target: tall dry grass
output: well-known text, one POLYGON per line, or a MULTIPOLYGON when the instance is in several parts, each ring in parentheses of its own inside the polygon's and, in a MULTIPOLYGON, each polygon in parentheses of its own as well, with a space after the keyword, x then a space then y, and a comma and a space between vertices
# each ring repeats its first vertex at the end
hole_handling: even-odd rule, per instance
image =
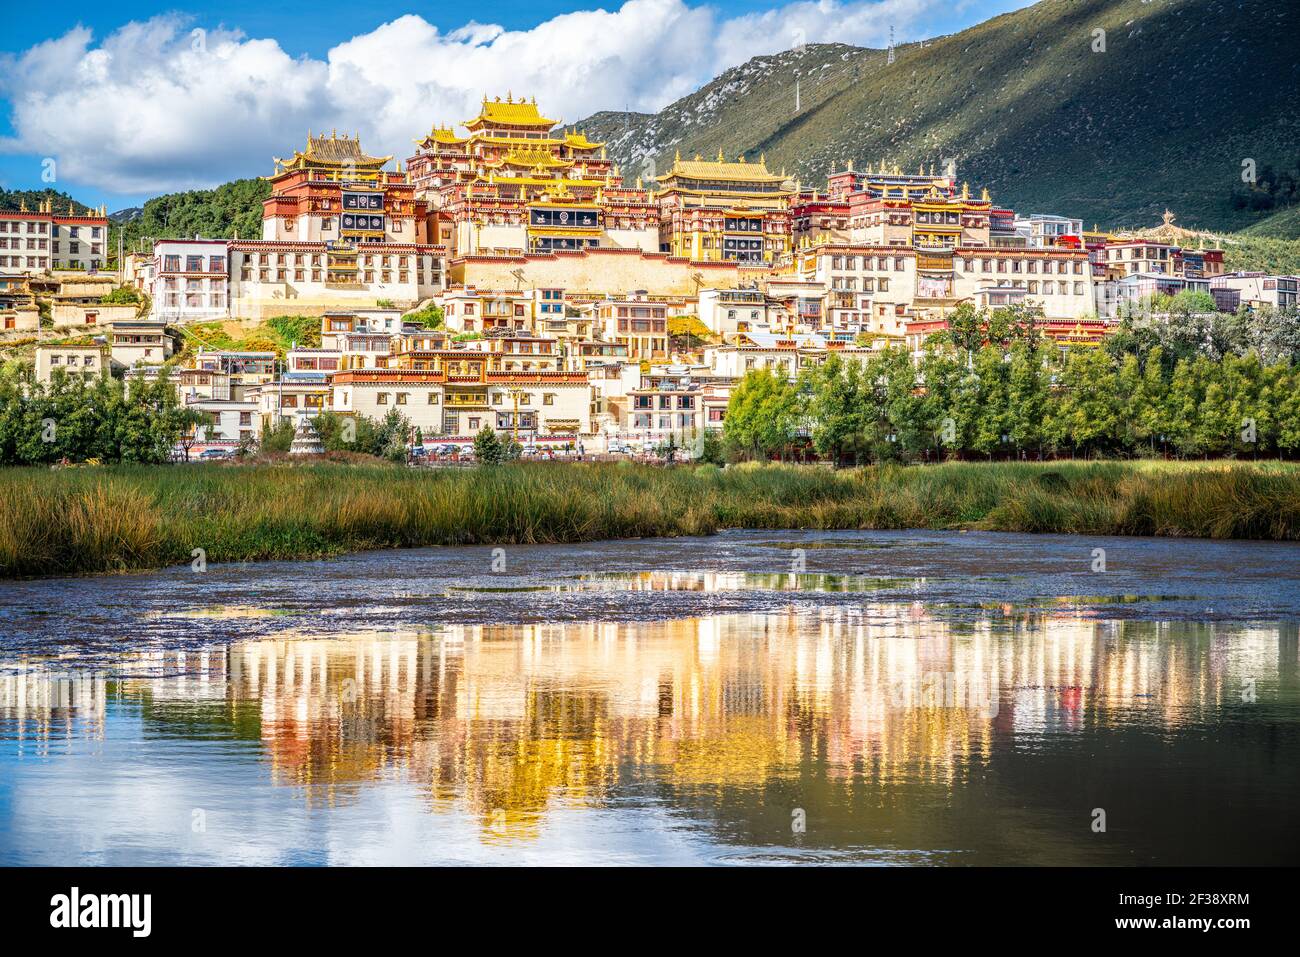
POLYGON ((880 467, 839 472, 795 466, 653 468, 628 464, 525 464, 486 469, 415 471, 394 467, 329 464, 234 466, 132 466, 72 470, 12 469, 0 471, 0 578, 131 570, 189 562, 196 547, 212 562, 312 558, 371 548, 471 544, 562 543, 597 539, 709 534, 723 527, 841 529, 904 528, 979 528, 1020 532, 1300 539, 1300 467, 1281 463, 1081 463, 952 463, 938 466, 880 467))

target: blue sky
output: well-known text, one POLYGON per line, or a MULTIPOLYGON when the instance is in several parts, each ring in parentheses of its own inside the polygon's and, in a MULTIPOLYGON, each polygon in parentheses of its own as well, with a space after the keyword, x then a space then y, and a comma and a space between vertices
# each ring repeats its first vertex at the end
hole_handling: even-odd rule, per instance
POLYGON ((959 30, 1022 5, 1028 0, 822 0, 818 2, 645 0, 603 5, 571 0, 494 0, 473 6, 376 0, 365 5, 322 0, 310 8, 232 0, 210 8, 130 1, 113 4, 68 0, 60 4, 15 4, 7 11, 0 43, 0 186, 39 189, 53 158, 56 186, 84 201, 120 208, 172 189, 195 188, 269 171, 272 155, 286 155, 301 144, 308 128, 359 130, 369 152, 405 157, 411 138, 435 122, 462 120, 473 99, 485 91, 533 94, 547 114, 572 121, 604 108, 658 109, 738 62, 791 46, 791 37, 882 46, 893 23, 900 42, 959 30), (206 31, 197 56, 195 29, 206 31))

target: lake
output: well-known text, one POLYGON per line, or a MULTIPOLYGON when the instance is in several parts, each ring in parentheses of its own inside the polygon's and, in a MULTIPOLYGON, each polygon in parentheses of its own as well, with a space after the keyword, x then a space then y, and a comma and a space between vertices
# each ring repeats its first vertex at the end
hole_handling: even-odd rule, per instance
POLYGON ((150 574, 0 583, 0 864, 703 864, 804 862, 870 864, 1297 864, 1300 854, 1300 547, 1289 544, 934 532, 741 531, 704 538, 376 552, 317 562, 190 566, 150 574))

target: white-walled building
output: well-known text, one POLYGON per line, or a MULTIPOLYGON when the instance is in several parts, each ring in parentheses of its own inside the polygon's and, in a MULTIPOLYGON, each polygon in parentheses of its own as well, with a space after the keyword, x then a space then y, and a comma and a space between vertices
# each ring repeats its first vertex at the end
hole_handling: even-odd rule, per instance
POLYGON ((406 312, 443 291, 443 261, 440 249, 423 245, 370 242, 357 244, 239 240, 229 244, 231 314, 246 318, 264 318, 281 314, 321 315, 346 309, 358 310, 390 307, 406 312))
POLYGON ((309 380, 286 376, 278 381, 250 388, 245 395, 246 400, 256 405, 258 424, 273 428, 286 419, 291 420, 296 428, 303 419, 313 418, 321 412, 330 410, 331 387, 327 379, 309 380))
POLYGON ((19 333, 36 332, 39 328, 39 310, 28 276, 0 275, 0 332, 19 333))
POLYGON ((219 399, 198 398, 185 400, 187 407, 204 413, 208 421, 195 429, 195 445, 211 447, 234 448, 242 441, 256 441, 260 436, 260 424, 258 404, 253 398, 235 399, 219 399))
POLYGON ((336 413, 361 415, 379 421, 395 408, 428 438, 455 438, 469 442, 483 427, 519 434, 521 438, 577 438, 591 434, 591 389, 586 374, 567 372, 511 373, 486 371, 488 356, 467 351, 463 358, 447 359, 436 369, 421 370, 402 368, 347 370, 333 376, 331 407, 336 413), (458 371, 449 371, 454 362, 458 371))
POLYGON ((826 331, 860 330, 902 336, 910 322, 922 318, 941 318, 964 302, 973 302, 978 291, 993 286, 1006 286, 1025 290, 1024 303, 1041 307, 1046 318, 1078 318, 1094 312, 1093 274, 1087 250, 1062 247, 1036 249, 1013 247, 956 247, 945 251, 829 244, 796 250, 793 275, 826 284, 826 331))
POLYGON ((713 334, 729 338, 739 331, 764 331, 771 327, 771 311, 781 308, 770 302, 767 294, 757 288, 717 288, 699 290, 698 318, 713 334))
POLYGON ((473 286, 462 286, 449 289, 442 293, 437 300, 443 311, 445 329, 454 334, 476 334, 499 330, 506 330, 517 333, 526 333, 532 331, 537 308, 541 305, 528 291, 515 289, 483 289, 473 286))
POLYGON ((53 202, 49 201, 36 210, 0 210, 0 274, 15 274, 48 271, 58 269, 96 271, 104 267, 107 261, 108 220, 102 208, 87 215, 74 214, 70 208, 65 215, 54 212, 53 202))
POLYGON ((704 364, 709 374, 723 379, 738 380, 751 371, 766 370, 787 379, 793 378, 806 366, 819 364, 832 354, 836 354, 847 360, 866 361, 873 353, 874 349, 829 340, 823 336, 812 334, 796 334, 788 336, 765 333, 739 334, 734 343, 704 349, 704 364))
POLYGON ((364 315, 348 312, 328 312, 322 318, 322 349, 338 353, 340 358, 340 369, 384 367, 392 351, 395 337, 400 330, 397 319, 391 316, 364 315))
POLYGON ((635 360, 663 360, 668 358, 668 317, 688 314, 689 309, 684 302, 649 296, 645 291, 639 290, 617 299, 607 299, 593 303, 590 307, 594 319, 593 332, 599 339, 627 346, 629 358, 635 360))
POLYGON ((151 298, 151 317, 175 324, 220 319, 229 316, 229 242, 225 240, 194 239, 190 240, 157 240, 154 245, 154 255, 147 290, 151 298))
POLYGON ((249 389, 274 381, 278 370, 278 361, 274 352, 224 350, 201 350, 193 357, 193 369, 221 373, 227 377, 230 387, 230 398, 242 401, 249 389))
POLYGON ((89 345, 69 345, 47 344, 38 345, 35 354, 35 374, 38 382, 50 383, 54 370, 61 369, 69 375, 79 375, 85 377, 102 377, 108 374, 110 363, 109 348, 105 342, 100 341, 89 345))
POLYGON ((1250 306, 1295 307, 1300 300, 1300 276, 1271 275, 1260 272, 1241 272, 1214 277, 1209 281, 1211 289, 1228 289, 1238 292, 1240 303, 1250 306))
POLYGON ((149 320, 119 320, 111 323, 111 340, 112 359, 115 364, 129 369, 137 364, 154 365, 164 362, 173 353, 173 340, 166 334, 164 322, 149 320))
POLYGON ((1055 246, 1065 237, 1069 236, 1081 240, 1083 233, 1083 221, 1079 219, 1050 214, 1037 213, 1015 218, 1014 225, 1017 235, 1023 238, 1028 248, 1047 248, 1055 246))

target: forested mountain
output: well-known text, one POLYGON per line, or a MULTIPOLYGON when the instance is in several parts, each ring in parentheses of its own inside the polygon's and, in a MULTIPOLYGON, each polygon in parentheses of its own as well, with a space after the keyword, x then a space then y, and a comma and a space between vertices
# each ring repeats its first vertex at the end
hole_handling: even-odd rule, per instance
POLYGON ((828 43, 752 59, 656 114, 603 112, 573 125, 608 144, 628 178, 668 168, 674 155, 765 154, 769 168, 786 169, 807 184, 820 184, 831 169, 895 161, 907 170, 955 159, 960 179, 990 189, 995 201, 1026 211, 1060 212, 1109 226, 1151 224, 1169 206, 1183 225, 1300 235, 1296 216, 1278 215, 1300 200, 1300 112, 1295 105, 1300 83, 1300 4, 1260 0, 1044 0, 959 33, 897 48, 892 64, 886 52, 828 43), (1247 160, 1256 173, 1253 185, 1241 179, 1247 160))
MULTIPOLYGON (((1183 226, 1247 231, 1255 237, 1300 238, 1300 55, 1300 5, 1261 0, 1046 0, 958 33, 898 47, 892 52, 821 43, 749 60, 656 114, 602 111, 572 126, 607 144, 628 180, 663 172, 676 154, 764 156, 769 166, 819 186, 828 172, 852 161, 860 168, 885 160, 908 169, 955 160, 959 178, 990 190, 995 201, 1024 212, 1058 212, 1111 228, 1153 225, 1169 207, 1183 226)), ((267 181, 247 178, 204 190, 164 195, 114 215, 112 251, 120 228, 128 252, 165 236, 259 237, 267 181)), ((53 196, 56 208, 66 208, 68 195, 52 191, 0 191, 0 209, 53 196)))
MULTIPOLYGON (((224 184, 213 189, 167 194, 148 200, 139 214, 119 225, 125 241, 124 246, 128 252, 146 249, 151 239, 196 236, 207 238, 262 238, 262 203, 270 194, 270 183, 260 179, 243 179, 224 184)), ((114 233, 113 242, 115 249, 117 240, 114 233)))
POLYGON ((66 193, 50 188, 39 190, 11 190, 0 187, 0 210, 18 210, 24 207, 31 211, 37 210, 41 204, 49 200, 53 200, 53 208, 56 213, 65 214, 69 211, 70 205, 74 213, 81 214, 92 212, 90 208, 74 199, 66 193))

